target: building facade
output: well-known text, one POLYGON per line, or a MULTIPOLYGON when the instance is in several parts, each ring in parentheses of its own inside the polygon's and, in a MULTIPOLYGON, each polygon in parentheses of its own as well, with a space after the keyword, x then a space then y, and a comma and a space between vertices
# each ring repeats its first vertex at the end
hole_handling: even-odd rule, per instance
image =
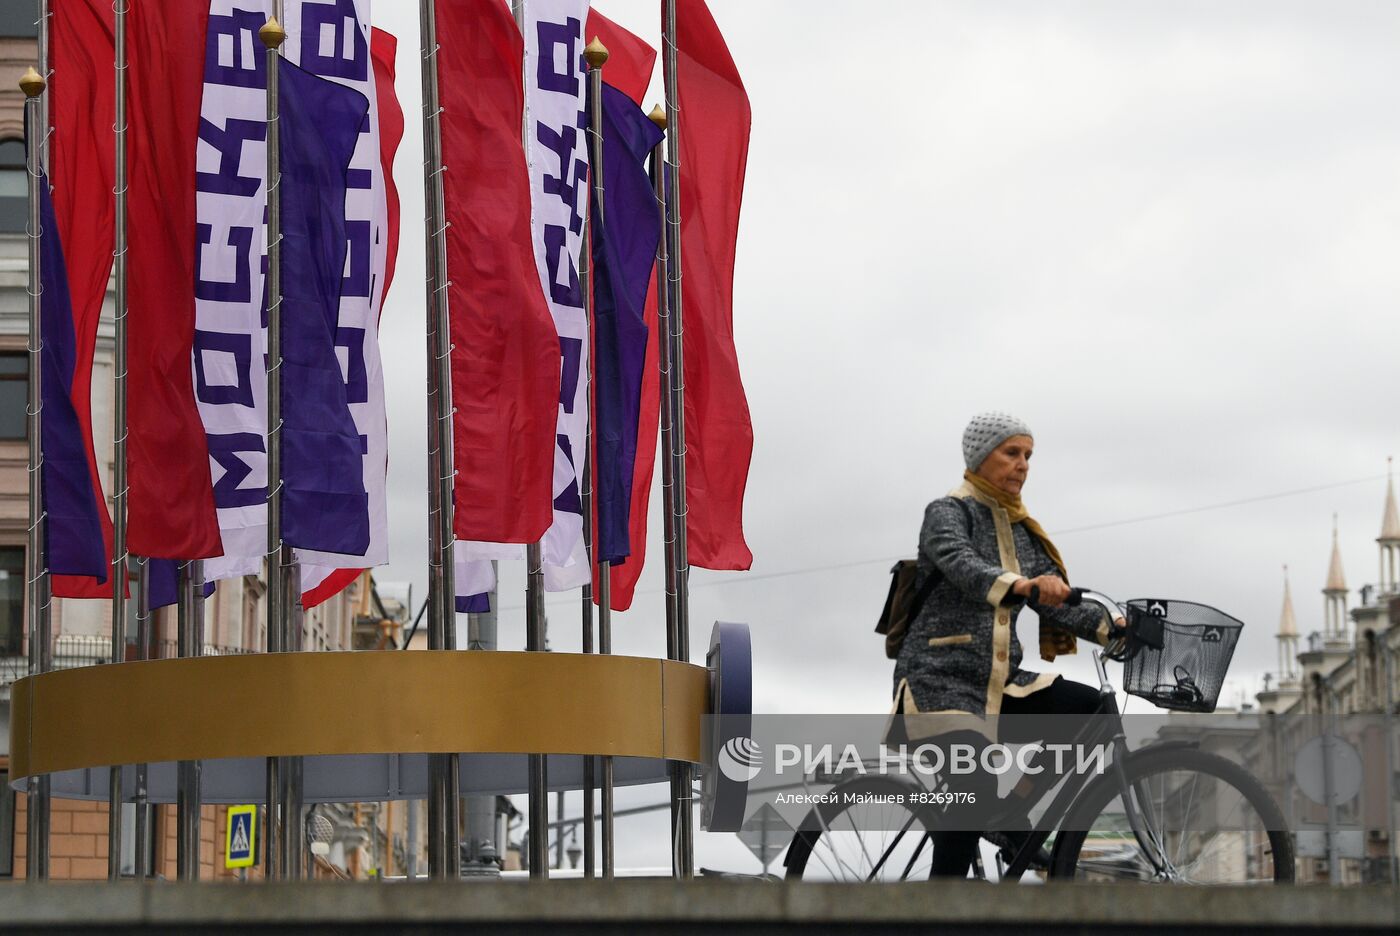
POLYGON ((1400 769, 1395 716, 1400 710, 1400 519, 1393 478, 1388 479, 1378 538, 1379 578, 1357 590, 1353 606, 1335 530, 1327 577, 1322 589, 1323 607, 1321 626, 1301 637, 1286 568, 1283 602, 1277 635, 1278 669, 1265 677, 1265 687, 1256 697, 1259 713, 1274 726, 1257 734, 1248 756, 1282 758, 1269 772, 1272 776, 1286 775, 1300 738, 1325 732, 1338 734, 1356 748, 1363 766, 1358 795, 1336 806, 1331 832, 1317 832, 1327 827, 1327 809, 1301 795, 1296 782, 1277 790, 1301 836, 1298 880, 1342 883, 1391 882, 1397 874, 1395 831, 1400 810, 1400 769), (1322 835, 1341 836, 1347 848, 1322 855, 1304 845, 1323 841, 1322 835), (1331 867, 1330 858, 1337 855, 1339 867, 1331 867))

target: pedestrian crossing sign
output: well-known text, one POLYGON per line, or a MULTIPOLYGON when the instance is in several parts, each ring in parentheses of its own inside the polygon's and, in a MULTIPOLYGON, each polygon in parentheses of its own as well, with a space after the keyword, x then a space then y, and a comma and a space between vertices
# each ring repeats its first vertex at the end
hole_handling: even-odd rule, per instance
POLYGON ((255 837, 257 805, 236 805, 229 807, 226 834, 225 863, 226 868, 250 868, 255 862, 255 837))

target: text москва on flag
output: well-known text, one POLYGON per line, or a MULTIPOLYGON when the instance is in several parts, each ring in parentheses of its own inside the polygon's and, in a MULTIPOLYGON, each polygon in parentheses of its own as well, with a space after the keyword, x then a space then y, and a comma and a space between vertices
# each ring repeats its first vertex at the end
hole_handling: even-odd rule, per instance
MULTIPOLYGON (((209 579, 258 573, 266 550, 265 213, 266 197, 266 60, 256 32, 273 12, 272 0, 149 0, 133 5, 128 20, 131 178, 129 228, 134 231, 130 255, 130 544, 133 553, 172 559, 206 558, 209 579)), ((337 183, 312 180, 305 191, 319 207, 317 238, 285 241, 291 265, 303 260, 317 270, 324 326, 313 336, 289 334, 288 360, 316 361, 298 390, 295 377, 286 388, 289 448, 297 450, 296 425, 324 427, 328 406, 338 412, 338 470, 324 471, 321 459, 303 459, 299 494, 288 497, 288 527, 302 544, 303 584, 308 605, 350 582, 360 569, 387 561, 387 519, 384 494, 387 442, 377 330, 398 219, 389 213, 388 170, 393 150, 381 141, 379 111, 389 113, 395 139, 402 134, 391 87, 379 87, 372 64, 368 0, 286 1, 286 58, 311 73, 359 92, 368 114, 341 110, 351 156, 337 183), (333 531, 312 516, 298 523, 297 514, 329 507, 358 519, 333 531)), ((112 15, 105 0, 73 0, 54 11, 55 143, 94 177, 110 179, 109 97, 112 15), (97 115, 85 116, 77 96, 89 92, 97 115)), ((76 306, 85 310, 95 301, 102 242, 110 243, 111 217, 98 213, 99 232, 71 264, 76 306)), ((294 454, 287 486, 298 482, 294 454)))
MULTIPOLYGON (((629 607, 644 555, 646 508, 654 462, 659 386, 656 376, 655 283, 609 289, 602 324, 594 316, 593 341, 613 344, 591 348, 578 271, 588 199, 582 48, 591 29, 613 50, 604 78, 638 102, 649 81, 655 52, 578 0, 530 0, 523 7, 523 31, 517 33, 497 3, 438 3, 440 37, 456 36, 462 49, 473 28, 492 39, 481 44, 498 54, 474 74, 468 61, 442 56, 443 93, 459 97, 444 115, 444 157, 458 179, 477 165, 472 150, 450 135, 451 112, 480 105, 466 89, 497 89, 499 153, 514 153, 510 141, 518 99, 513 83, 523 54, 525 147, 530 201, 525 205, 513 184, 500 188, 494 207, 511 198, 516 218, 529 209, 537 267, 562 353, 552 480, 553 518, 542 544, 546 588, 562 590, 585 584, 591 577, 583 547, 582 480, 584 433, 596 394, 611 402, 608 413, 597 413, 595 457, 599 557, 613 562, 614 608, 629 607), (631 307, 637 294, 646 297, 640 323, 631 307), (637 346, 645 348, 639 386, 637 346), (621 318, 613 301, 626 298, 621 318)), ((687 459, 693 565, 719 569, 747 569, 752 560, 742 534, 742 503, 753 439, 732 336, 733 261, 749 128, 748 100, 716 25, 700 0, 679 3, 680 95, 696 101, 695 134, 714 140, 685 145, 682 200, 692 208, 685 225, 686 277, 696 285, 687 295, 686 376, 690 452, 687 459), (712 66, 719 81, 713 83, 703 73, 712 66)), ((535 531, 517 528, 515 538, 491 540, 463 528, 470 501, 459 444, 458 479, 459 539, 489 541, 457 543, 459 609, 473 608, 466 597, 492 587, 488 558, 518 558, 535 531)), ((651 221, 633 213, 612 232, 633 235, 651 221)), ((495 286, 508 271, 500 265, 471 271, 495 286)), ((532 431, 494 436, 536 445, 532 431)), ((642 153, 619 155, 622 165, 641 166, 642 153)), ((607 265, 607 236, 595 261, 607 265)), ((463 433, 464 409, 459 398, 457 432, 463 433)), ((448 207, 453 228, 466 219, 448 207)), ((454 296, 454 330, 463 303, 454 296)), ((534 489, 520 484, 515 490, 534 498, 534 489)))
POLYGON ((589 330, 578 271, 588 204, 588 163, 584 131, 583 26, 589 10, 586 0, 533 0, 524 7, 523 28, 518 28, 501 3, 438 3, 445 164, 448 171, 449 277, 456 284, 461 263, 470 263, 470 284, 452 292, 457 450, 458 607, 471 607, 465 596, 490 588, 489 558, 520 558, 523 544, 542 541, 545 588, 558 591, 582 586, 590 580, 581 496, 589 402, 589 330), (509 361, 519 368, 514 380, 503 380, 479 364, 474 378, 459 333, 491 322, 479 292, 484 281, 487 292, 517 297, 508 334, 516 339, 509 361), (482 514, 484 507, 503 502, 523 505, 510 523, 488 524, 482 514), (493 132, 491 149, 461 131, 472 127, 493 132), (464 439, 495 443, 494 460, 464 444, 464 439), (479 172, 495 167, 493 191, 474 191, 486 185, 479 172), (505 454, 517 468, 504 474, 495 467, 505 454), (496 418, 504 412, 515 424, 496 418), (483 268, 482 255, 494 261, 483 268))
MULTIPOLYGON (((644 91, 656 55, 644 43, 598 16, 577 0, 534 0, 523 7, 523 33, 497 2, 438 3, 439 57, 449 241, 448 256, 453 335, 457 490, 456 543, 458 610, 484 608, 480 595, 494 585, 489 559, 522 557, 522 545, 543 539, 544 582, 551 591, 577 587, 591 580, 583 546, 582 469, 591 394, 589 332, 578 270, 589 201, 582 57, 585 16, 618 37, 614 63, 620 79, 637 98, 644 91)), ((609 547, 616 560, 624 560, 637 438, 649 439, 639 515, 645 537, 645 495, 650 482, 656 430, 656 379, 642 380, 648 338, 641 307, 650 281, 650 257, 634 258, 655 249, 655 229, 649 247, 643 234, 627 271, 635 282, 624 288, 619 270, 615 292, 630 313, 606 319, 623 327, 604 329, 611 342, 628 335, 629 351, 605 355, 610 362, 627 361, 601 434, 618 440, 599 461, 597 479, 617 478, 607 486, 611 510, 600 510, 623 541, 609 547), (643 381, 652 389, 650 407, 639 401, 643 381)), ((641 229, 656 228, 654 201, 647 190, 641 229)), ((619 230, 630 230, 637 209, 619 208, 619 230)), ((632 588, 626 587, 620 606, 629 605, 632 588)))

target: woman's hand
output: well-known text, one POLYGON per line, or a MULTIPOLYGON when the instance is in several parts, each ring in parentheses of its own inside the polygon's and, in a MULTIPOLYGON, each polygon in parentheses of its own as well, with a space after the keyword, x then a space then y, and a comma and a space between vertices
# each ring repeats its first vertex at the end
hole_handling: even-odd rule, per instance
POLYGON ((1127 621, 1121 616, 1116 616, 1113 621, 1105 648, 1107 655, 1111 658, 1120 660, 1123 656, 1128 636, 1127 621))
POLYGON ((1070 595, 1071 591, 1066 582, 1057 576, 1051 575, 1043 575, 1032 579, 1021 578, 1012 587, 1012 592, 1023 597, 1029 598, 1032 588, 1039 588, 1038 604, 1050 607, 1059 607, 1070 595))

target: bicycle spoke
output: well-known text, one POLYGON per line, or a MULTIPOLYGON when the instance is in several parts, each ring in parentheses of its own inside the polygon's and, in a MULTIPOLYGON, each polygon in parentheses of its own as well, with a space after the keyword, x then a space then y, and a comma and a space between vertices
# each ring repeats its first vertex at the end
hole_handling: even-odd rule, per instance
MULTIPOLYGON (((867 880, 873 880, 884 865, 916 818, 912 812, 888 848, 882 850, 882 855, 880 860, 873 868, 867 880)), ((919 846, 920 851, 922 848, 922 841, 919 846)), ((917 858, 918 850, 913 857, 917 858)), ((908 866, 904 871, 908 872, 908 866)), ((911 857, 911 865, 913 860, 911 857)))
POLYGON ((925 832, 916 848, 905 867, 899 879, 900 881, 908 880, 910 873, 923 850, 925 843, 931 843, 932 839, 931 833, 925 832))
POLYGON ((1177 852, 1177 860, 1169 866, 1168 871, 1174 871, 1181 862, 1185 848, 1190 836, 1190 820, 1195 802, 1195 796, 1200 777, 1200 773, 1192 773, 1191 788, 1187 798, 1186 810, 1182 820, 1182 827, 1183 831, 1177 852))
POLYGON ((842 797, 838 802, 816 810, 808 822, 821 830, 817 835, 803 838, 795 861, 789 864, 789 876, 852 882, 889 881, 923 875, 930 869, 931 835, 924 826, 920 812, 906 805, 902 798, 895 800, 888 795, 903 791, 883 784, 873 787, 857 784, 854 791, 875 795, 871 797, 842 797))

